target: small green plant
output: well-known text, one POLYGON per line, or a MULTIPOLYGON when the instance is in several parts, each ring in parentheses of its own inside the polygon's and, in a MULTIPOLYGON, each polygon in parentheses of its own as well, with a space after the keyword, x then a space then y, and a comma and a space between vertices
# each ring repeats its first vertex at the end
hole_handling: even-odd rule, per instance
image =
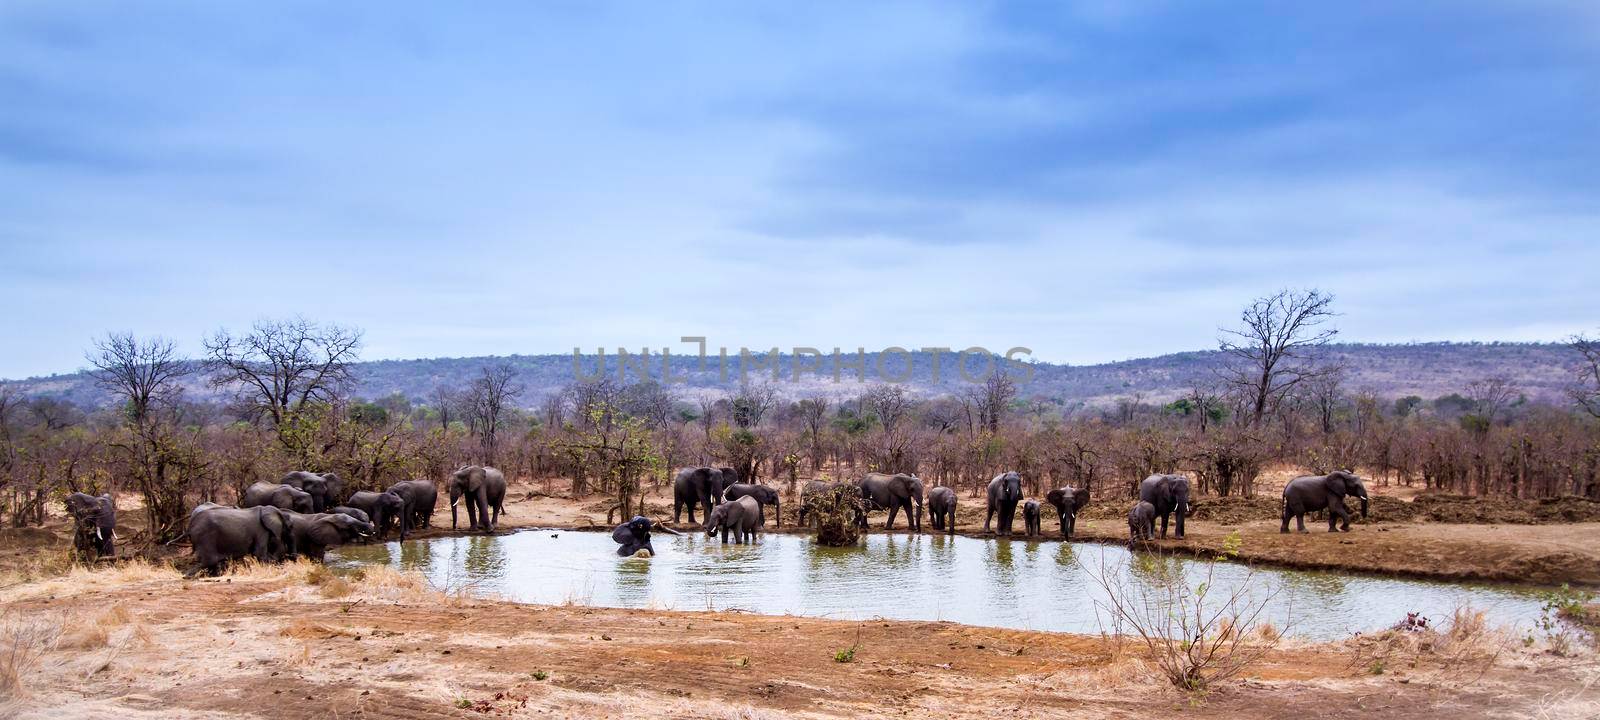
POLYGON ((834 660, 838 663, 848 663, 853 662, 859 646, 858 644, 838 651, 834 654, 834 660))
POLYGON ((750 667, 750 660, 748 656, 742 656, 739 662, 739 666, 746 668, 750 667))
POLYGON ((1382 659, 1372 661, 1368 669, 1369 673, 1373 675, 1383 675, 1386 670, 1386 661, 1382 659))
POLYGON ((1222 541, 1221 555, 1225 558, 1229 559, 1236 558, 1242 548, 1243 540, 1240 532, 1236 530, 1228 534, 1222 541))
POLYGON ((463 696, 458 696, 453 703, 456 708, 465 709, 471 708, 473 704, 471 700, 463 696))
MULTIPOLYGON (((1594 601, 1594 593, 1574 589, 1564 583, 1559 589, 1544 592, 1540 594, 1541 604, 1541 615, 1534 625, 1543 636, 1550 653, 1564 658, 1574 653, 1576 641, 1588 632, 1578 624, 1578 620, 1585 617, 1587 605, 1594 601)), ((1535 637, 1531 634, 1524 639, 1525 646, 1532 646, 1535 637)))
POLYGON ((530 674, 534 680, 538 681, 542 681, 546 680, 549 676, 547 672, 542 670, 537 670, 530 674))

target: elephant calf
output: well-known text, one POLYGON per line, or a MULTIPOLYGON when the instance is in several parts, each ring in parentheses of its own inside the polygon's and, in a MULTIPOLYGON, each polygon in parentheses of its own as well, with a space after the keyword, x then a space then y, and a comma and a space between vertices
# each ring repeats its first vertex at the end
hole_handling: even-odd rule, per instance
POLYGON ((371 523, 371 518, 366 512, 360 509, 344 505, 340 505, 329 509, 328 513, 340 514, 344 514, 361 521, 371 523))
POLYGON ((1130 532, 1129 548, 1133 548, 1139 540, 1153 540, 1156 511, 1154 504, 1145 501, 1141 501, 1134 505, 1129 514, 1128 521, 1130 532))
POLYGON ((761 520, 760 506, 753 498, 746 496, 733 501, 720 504, 713 508, 707 519, 707 537, 716 537, 720 531, 724 545, 729 541, 731 531, 735 543, 753 542, 756 530, 760 526, 761 520))
POLYGON ((1035 500, 1029 499, 1023 503, 1023 511, 1025 522, 1025 532, 1028 537, 1035 537, 1041 534, 1041 506, 1039 502, 1035 500))
POLYGON ((375 534, 373 525, 343 514, 331 513, 287 514, 292 550, 296 556, 305 557, 318 562, 323 561, 326 549, 356 540, 368 538, 375 534))
POLYGON ((930 490, 928 497, 928 507, 933 527, 937 530, 953 534, 956 526, 957 493, 951 488, 942 486, 930 490))
POLYGON ((619 544, 617 555, 625 557, 632 556, 641 550, 647 550, 651 556, 656 554, 651 543, 651 522, 643 516, 636 516, 629 521, 621 524, 614 528, 612 535, 613 540, 619 544))
POLYGON ((366 491, 359 491, 351 495, 345 506, 358 509, 365 513, 376 529, 378 539, 382 540, 387 534, 391 521, 398 519, 400 538, 403 542, 409 529, 409 519, 404 511, 404 500, 394 492, 386 491, 381 493, 366 491))

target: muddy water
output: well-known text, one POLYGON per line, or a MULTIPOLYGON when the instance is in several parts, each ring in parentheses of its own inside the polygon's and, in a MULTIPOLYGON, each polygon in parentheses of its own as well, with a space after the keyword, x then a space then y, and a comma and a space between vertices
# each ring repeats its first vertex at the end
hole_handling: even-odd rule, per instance
POLYGON ((1290 634, 1311 639, 1335 639, 1386 627, 1414 611, 1440 622, 1464 604, 1489 612, 1491 623, 1527 626, 1540 615, 1539 601, 1526 589, 1271 569, 1157 556, 1099 544, 976 539, 938 535, 872 535, 855 548, 823 548, 800 536, 766 535, 755 546, 727 545, 699 534, 681 537, 655 534, 656 558, 618 558, 608 533, 526 531, 497 537, 458 537, 346 547, 330 554, 329 562, 346 568, 375 563, 422 571, 437 586, 522 602, 684 610, 727 609, 845 619, 945 620, 973 625, 1097 634, 1112 627, 1105 607, 1110 593, 1096 578, 1103 577, 1119 597, 1164 596, 1163 588, 1181 582, 1192 588, 1206 582, 1208 597, 1218 601, 1239 591, 1245 599, 1265 602, 1265 616, 1290 634))

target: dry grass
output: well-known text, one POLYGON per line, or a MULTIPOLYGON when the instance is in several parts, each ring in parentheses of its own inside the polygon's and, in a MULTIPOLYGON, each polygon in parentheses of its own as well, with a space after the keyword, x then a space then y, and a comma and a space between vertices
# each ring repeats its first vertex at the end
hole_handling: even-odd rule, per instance
POLYGON ((7 615, 0 617, 0 700, 25 697, 28 689, 27 678, 29 673, 40 661, 44 655, 56 646, 60 633, 60 622, 37 618, 21 618, 7 615))
POLYGON ((361 632, 348 628, 338 627, 301 618, 297 618, 283 627, 279 634, 286 637, 304 640, 315 639, 329 639, 343 637, 360 637, 361 632))
POLYGON ((1447 685, 1470 684, 1482 677, 1512 644, 1512 633, 1489 625, 1485 611, 1464 606, 1456 608, 1446 628, 1392 629, 1350 640, 1356 651, 1351 662, 1352 671, 1362 674, 1381 674, 1398 671, 1410 671, 1436 682, 1447 685))
POLYGON ((7 587, 0 591, 0 602, 47 597, 65 598, 83 594, 104 592, 120 586, 148 581, 177 579, 182 577, 172 566, 137 560, 106 567, 90 568, 79 565, 71 567, 57 575, 32 581, 22 585, 7 587))

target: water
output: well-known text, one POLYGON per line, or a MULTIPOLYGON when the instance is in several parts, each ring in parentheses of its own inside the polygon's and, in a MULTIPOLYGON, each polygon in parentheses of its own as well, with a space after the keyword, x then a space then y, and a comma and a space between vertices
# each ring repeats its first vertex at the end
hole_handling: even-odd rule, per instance
POLYGON ((337 568, 381 563, 425 573, 435 585, 521 602, 683 610, 730 609, 842 619, 944 620, 973 625, 1082 633, 1111 630, 1107 590, 1094 579, 1103 574, 1122 597, 1161 587, 1180 574, 1189 588, 1200 585, 1210 567, 1209 598, 1219 598, 1241 588, 1248 598, 1266 600, 1265 618, 1296 636, 1326 641, 1386 627, 1415 611, 1441 624, 1455 608, 1466 605, 1488 612, 1491 623, 1527 627, 1540 614, 1540 602, 1525 588, 1392 579, 1332 573, 1257 568, 1130 552, 1120 547, 1086 543, 874 534, 857 548, 819 548, 808 537, 773 534, 750 546, 726 545, 699 534, 677 537, 657 533, 652 541, 659 554, 652 559, 618 558, 609 533, 526 531, 502 536, 455 537, 339 548, 328 557, 337 568))

